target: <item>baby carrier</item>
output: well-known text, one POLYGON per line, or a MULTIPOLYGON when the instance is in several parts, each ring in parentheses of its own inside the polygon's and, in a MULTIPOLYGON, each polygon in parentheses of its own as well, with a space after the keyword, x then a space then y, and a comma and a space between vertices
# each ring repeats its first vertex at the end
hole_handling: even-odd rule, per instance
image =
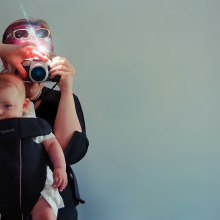
MULTIPOLYGON (((49 134, 52 130, 48 123, 44 120, 40 118, 12 118, 8 119, 0 120, 0 213, 14 212, 18 214, 15 216, 20 216, 19 219, 24 218, 21 216, 29 214, 40 197, 40 193, 44 188, 46 177, 46 166, 51 162, 42 144, 36 143, 33 141, 33 137, 45 135, 49 134)), ((17 218, 12 220, 18 220, 17 218)))

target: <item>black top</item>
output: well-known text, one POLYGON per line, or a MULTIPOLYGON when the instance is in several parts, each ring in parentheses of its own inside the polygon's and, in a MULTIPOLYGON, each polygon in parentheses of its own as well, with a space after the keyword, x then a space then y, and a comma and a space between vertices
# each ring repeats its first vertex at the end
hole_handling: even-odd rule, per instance
MULTIPOLYGON (((80 103, 76 95, 74 93, 73 96, 77 115, 81 126, 82 132, 75 131, 71 139, 66 147, 64 151, 67 167, 68 183, 67 187, 60 193, 64 201, 65 207, 71 200, 75 199, 75 205, 77 205, 84 202, 80 197, 77 182, 74 174, 70 166, 71 165, 76 163, 82 159, 85 155, 87 151, 89 144, 88 140, 86 136, 86 131, 83 113, 80 103)), ((36 110, 36 117, 42 118, 46 120, 51 126, 53 131, 54 124, 61 94, 60 91, 52 90, 44 96, 43 96, 40 104, 36 110)), ((43 87, 43 94, 50 89, 43 87)), ((53 167, 51 166, 51 167, 53 171, 53 167)))

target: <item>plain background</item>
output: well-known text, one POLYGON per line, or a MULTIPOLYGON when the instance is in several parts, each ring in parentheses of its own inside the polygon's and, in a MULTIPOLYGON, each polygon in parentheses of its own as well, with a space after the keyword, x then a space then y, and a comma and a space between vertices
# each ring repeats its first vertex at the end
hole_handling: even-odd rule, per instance
MULTIPOLYGON (((220 99, 220 67, 219 63, 220 39, 220 2, 215 0, 71 0, 22 0, 21 2, 27 15, 36 18, 46 19, 51 28, 56 55, 65 56, 76 69, 73 91, 80 99, 84 113, 90 145, 86 157, 72 168, 76 173, 82 198, 86 200, 86 204, 78 206, 79 220, 215 220, 220 219, 220 99)), ((0 11, 0 30, 1 34, 12 21, 25 17, 17 0, 1 0, 0 11)))

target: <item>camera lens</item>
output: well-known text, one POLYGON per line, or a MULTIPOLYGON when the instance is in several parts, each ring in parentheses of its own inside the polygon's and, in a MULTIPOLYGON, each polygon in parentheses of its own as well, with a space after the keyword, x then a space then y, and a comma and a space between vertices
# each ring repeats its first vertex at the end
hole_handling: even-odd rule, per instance
POLYGON ((35 81, 42 81, 44 80, 46 76, 46 72, 44 68, 40 67, 36 67, 32 69, 31 72, 31 78, 35 81))

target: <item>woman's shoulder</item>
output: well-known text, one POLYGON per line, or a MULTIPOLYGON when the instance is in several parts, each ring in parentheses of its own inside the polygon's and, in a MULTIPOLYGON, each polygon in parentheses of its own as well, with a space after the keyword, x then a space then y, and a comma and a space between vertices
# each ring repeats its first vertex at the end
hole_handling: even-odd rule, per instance
MULTIPOLYGON (((52 90, 49 88, 44 86, 42 89, 42 93, 49 92, 49 90, 51 94, 52 93, 54 95, 60 96, 61 94, 60 90, 56 90, 52 89, 52 90)), ((74 97, 76 97, 78 99, 77 95, 73 93, 72 93, 74 97)))
MULTIPOLYGON (((43 87, 42 92, 42 94, 46 94, 44 95, 46 96, 42 97, 42 102, 53 102, 53 103, 58 105, 59 103, 60 98, 61 94, 62 93, 58 90, 53 90, 55 89, 51 90, 51 89, 47 87, 43 87)), ((74 100, 76 107, 82 108, 81 107, 81 105, 79 99, 76 94, 72 93, 73 95, 74 100)))
MULTIPOLYGON (((39 106, 36 110, 36 113, 37 117, 47 118, 52 118, 55 120, 59 104, 61 93, 60 91, 56 90, 51 90, 51 89, 47 87, 43 87, 42 92, 43 96, 44 95, 41 100, 41 104, 39 106)), ((80 101, 79 101, 78 97, 74 94, 73 95, 75 106, 76 112, 82 128, 83 130, 84 132, 85 130, 85 125, 84 116, 80 101)))

